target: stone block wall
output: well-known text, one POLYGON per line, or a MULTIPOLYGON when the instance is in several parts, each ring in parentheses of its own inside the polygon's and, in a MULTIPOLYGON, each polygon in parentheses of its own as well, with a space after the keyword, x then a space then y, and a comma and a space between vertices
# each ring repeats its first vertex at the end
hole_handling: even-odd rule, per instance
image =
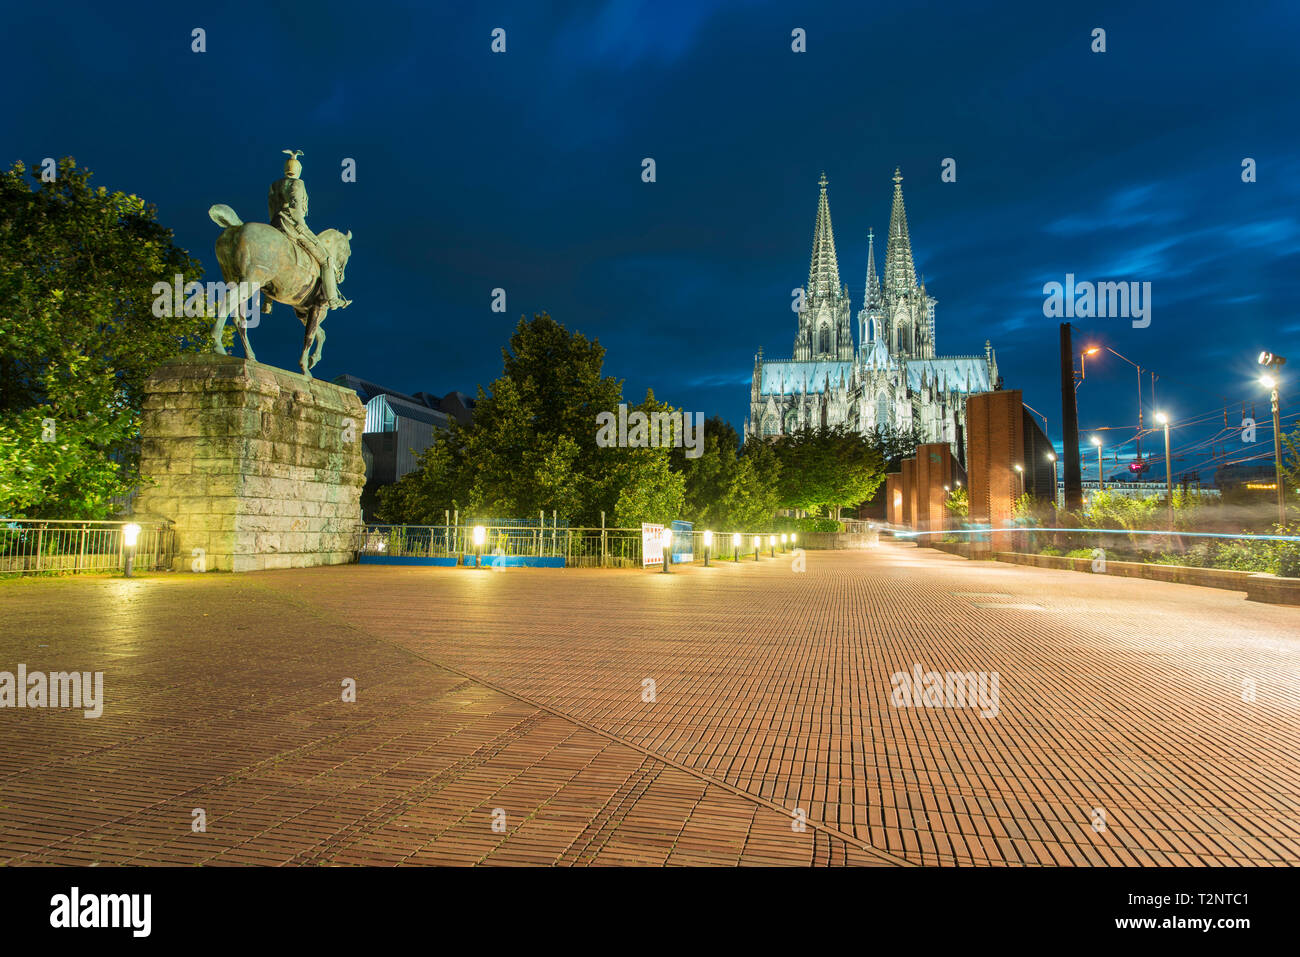
POLYGON ((354 391, 296 373, 231 356, 186 355, 165 363, 148 378, 141 430, 141 474, 144 482, 134 507, 137 516, 170 519, 176 524, 176 570, 190 570, 200 548, 206 570, 239 571, 344 563, 353 560, 354 534, 361 521, 360 496, 365 477, 361 443, 365 409, 354 391))

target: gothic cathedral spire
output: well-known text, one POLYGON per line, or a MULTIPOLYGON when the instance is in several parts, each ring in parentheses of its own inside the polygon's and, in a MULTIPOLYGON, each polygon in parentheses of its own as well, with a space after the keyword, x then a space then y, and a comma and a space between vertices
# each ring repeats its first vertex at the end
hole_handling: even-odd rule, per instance
POLYGON ((819 180, 820 192, 816 217, 807 291, 808 296, 815 298, 837 296, 840 289, 840 283, 836 251, 827 195, 827 177, 823 171, 819 180))
POLYGON ((799 314, 799 327, 794 346, 794 357, 797 361, 820 360, 851 360, 854 356, 847 289, 841 285, 827 193, 828 179, 823 171, 819 178, 819 194, 808 280, 799 314))
POLYGON ((902 179, 901 172, 897 167, 893 177, 894 189, 889 232, 887 241, 884 286, 887 294, 899 295, 909 293, 916 285, 916 278, 901 185, 902 179))

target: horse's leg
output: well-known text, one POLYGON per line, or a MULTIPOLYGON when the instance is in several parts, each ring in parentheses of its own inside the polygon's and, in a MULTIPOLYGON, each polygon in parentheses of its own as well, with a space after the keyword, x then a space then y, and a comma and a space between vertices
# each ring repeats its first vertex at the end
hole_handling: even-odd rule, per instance
POLYGON ((305 326, 304 344, 300 359, 300 368, 304 375, 310 376, 310 366, 308 360, 310 348, 322 320, 329 307, 319 306, 311 308, 303 319, 305 326))
POLYGON ((257 361, 247 334, 247 321, 242 304, 235 307, 237 311, 236 324, 237 328, 244 350, 246 359, 250 361, 257 361))
POLYGON ((315 336, 315 348, 309 364, 309 368, 313 368, 319 361, 323 352, 323 347, 326 336, 324 331, 322 322, 317 325, 315 336))

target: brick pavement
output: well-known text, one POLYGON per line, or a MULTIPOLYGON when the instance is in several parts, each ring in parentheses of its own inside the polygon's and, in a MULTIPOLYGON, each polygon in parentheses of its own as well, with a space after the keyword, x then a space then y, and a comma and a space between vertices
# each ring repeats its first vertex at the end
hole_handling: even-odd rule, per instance
POLYGON ((107 706, 99 720, 53 710, 0 710, 0 863, 409 864, 1293 864, 1300 860, 1300 610, 1245 602, 1237 592, 963 560, 927 549, 888 544, 864 552, 808 553, 806 573, 792 573, 789 558, 663 574, 633 571, 511 569, 501 572, 361 565, 252 574, 0 582, 0 668, 105 670, 107 706), (997 717, 968 708, 893 708, 890 675, 912 668, 999 673, 997 717), (356 679, 358 702, 340 702, 341 679, 356 679), (191 832, 191 810, 206 810, 207 832, 191 832), (797 808, 808 817, 805 832, 790 827, 797 808), (644 680, 655 681, 655 701, 643 701, 644 680))

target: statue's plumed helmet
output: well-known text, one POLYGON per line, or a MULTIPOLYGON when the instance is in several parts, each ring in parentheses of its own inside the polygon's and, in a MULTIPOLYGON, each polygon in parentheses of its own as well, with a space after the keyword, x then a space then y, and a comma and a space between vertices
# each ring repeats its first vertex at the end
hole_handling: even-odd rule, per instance
POLYGON ((289 155, 289 159, 285 161, 284 168, 285 175, 290 178, 298 178, 302 170, 302 165, 297 157, 303 154, 301 150, 286 150, 281 151, 289 155))

